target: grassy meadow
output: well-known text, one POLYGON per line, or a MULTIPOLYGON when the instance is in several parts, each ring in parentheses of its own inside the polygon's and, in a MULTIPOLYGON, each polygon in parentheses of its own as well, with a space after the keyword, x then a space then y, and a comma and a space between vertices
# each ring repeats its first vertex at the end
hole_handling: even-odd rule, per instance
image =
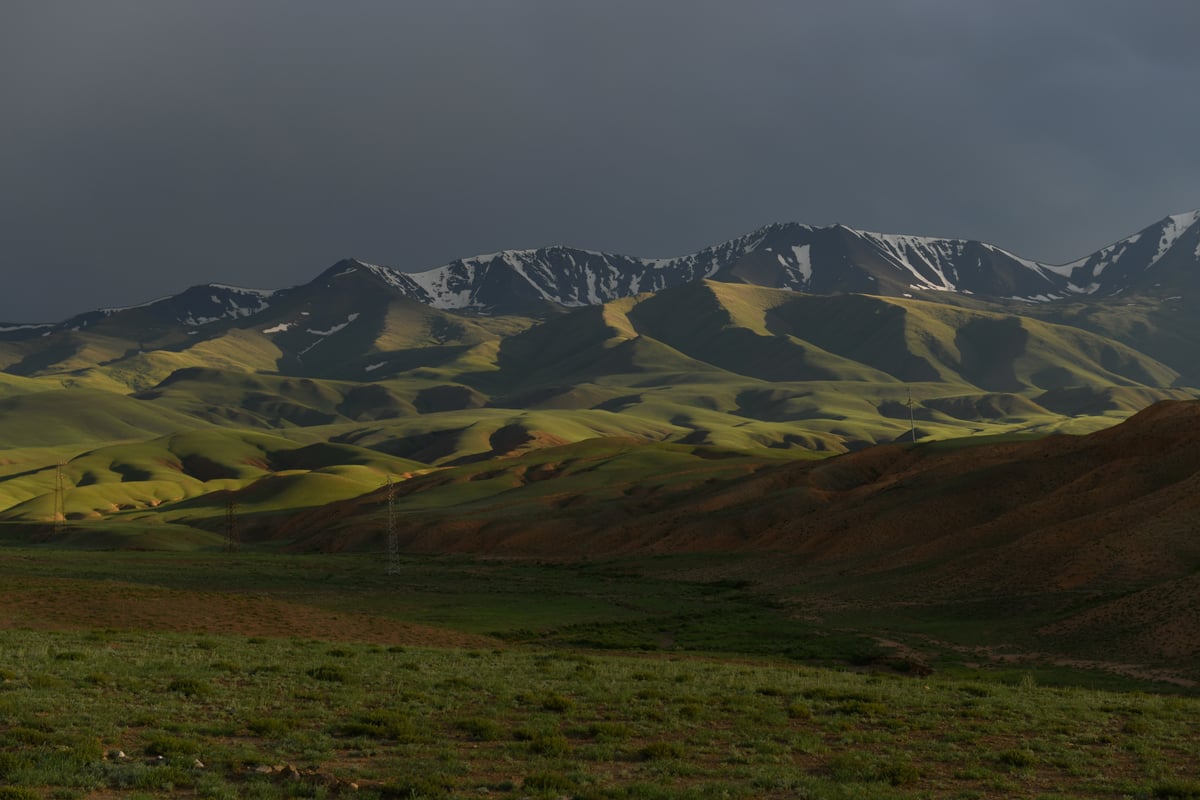
MULTIPOLYGON (((383 486, 387 476, 468 466, 551 446, 617 438, 655 449, 665 444, 736 451, 765 461, 835 454, 895 441, 1086 433, 1110 426, 1157 399, 1195 397, 1178 383, 1180 370, 1094 331, 1021 316, 1006 306, 963 300, 955 304, 869 296, 816 296, 746 285, 708 281, 538 318, 452 314, 388 295, 369 282, 340 284, 333 294, 292 293, 259 316, 191 327, 136 308, 113 314, 83 328, 0 340, 0 520, 31 524, 53 521, 59 507, 68 522, 110 520, 119 528, 172 531, 178 546, 192 546, 221 528, 229 501, 260 520, 351 500, 383 486)), ((475 489, 452 477, 459 485, 436 500, 456 506, 475 489)), ((635 480, 653 480, 660 466, 616 463, 641 471, 635 480)))
POLYGON ((367 798, 639 798, 1200 797, 1200 698, 1171 687, 1019 667, 976 668, 938 663, 933 671, 881 656, 873 638, 810 624, 740 581, 667 578, 706 568, 707 556, 570 564, 406 556, 389 573, 382 555, 298 556, 257 552, 88 552, 9 546, 0 555, 0 798, 260 798, 357 796, 367 798))

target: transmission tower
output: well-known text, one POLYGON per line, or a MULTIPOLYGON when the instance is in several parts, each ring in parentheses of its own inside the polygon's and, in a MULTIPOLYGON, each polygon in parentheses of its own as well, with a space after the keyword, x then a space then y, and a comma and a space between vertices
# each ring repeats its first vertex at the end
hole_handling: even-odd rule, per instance
POLYGON ((66 465, 66 461, 61 461, 56 465, 55 476, 54 503, 53 521, 54 527, 54 535, 58 538, 63 532, 65 517, 65 484, 64 469, 66 465))
POLYGON ((913 403, 911 395, 911 390, 908 390, 908 396, 907 403, 910 414, 910 426, 911 436, 913 443, 916 443, 917 439, 915 428, 915 418, 913 408, 913 403))
POLYGON ((401 570, 400 563, 399 541, 396 523, 395 504, 396 488, 389 473, 387 477, 386 489, 387 507, 387 539, 388 553, 387 574, 392 575, 399 574, 401 570))
POLYGON ((236 513, 236 503, 231 499, 227 501, 225 520, 225 549, 229 552, 236 552, 239 548, 240 543, 238 537, 236 513))

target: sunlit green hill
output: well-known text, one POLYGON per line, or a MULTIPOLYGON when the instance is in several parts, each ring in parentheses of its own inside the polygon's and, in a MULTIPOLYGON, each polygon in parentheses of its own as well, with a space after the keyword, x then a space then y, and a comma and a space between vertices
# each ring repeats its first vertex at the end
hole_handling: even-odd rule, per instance
POLYGON ((703 281, 575 309, 547 308, 541 317, 459 313, 433 308, 398 294, 379 271, 348 261, 307 285, 273 294, 215 286, 139 308, 93 315, 70 327, 0 343, 0 512, 6 519, 49 525, 55 514, 56 466, 65 460, 67 518, 212 527, 230 501, 273 516, 377 490, 389 474, 506 460, 541 449, 610 438, 627 447, 702 447, 767 459, 836 454, 886 442, 1091 431, 1106 427, 1159 399, 1195 396, 1178 385, 1181 373, 1121 341, 1128 333, 1159 341, 1145 331, 1153 315, 1141 308, 1124 328, 1115 305, 1080 328, 1069 314, 1032 318, 1012 306, 956 295, 953 302, 859 295, 813 295, 740 283, 703 281), (184 324, 169 324, 185 302, 210 304, 225 316, 187 316, 184 324), (296 460, 295 453, 319 453, 321 459, 296 460))

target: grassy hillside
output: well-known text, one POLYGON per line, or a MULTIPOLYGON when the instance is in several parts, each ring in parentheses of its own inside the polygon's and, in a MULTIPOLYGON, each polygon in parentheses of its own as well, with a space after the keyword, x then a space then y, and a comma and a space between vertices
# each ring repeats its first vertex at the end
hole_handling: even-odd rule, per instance
POLYGON ((1032 316, 1086 330, 1123 343, 1168 365, 1179 373, 1178 386, 1200 386, 1200 369, 1196 355, 1196 343, 1200 341, 1200 320, 1183 297, 1162 298, 1151 296, 1128 296, 1120 304, 1100 303, 1081 303, 1062 305, 1044 305, 1022 310, 1032 316))
MULTIPOLYGON (((708 282, 534 319, 451 314, 387 295, 363 272, 330 274, 327 287, 283 294, 250 325, 237 317, 172 329, 160 320, 140 331, 127 313, 109 315, 81 328, 4 344, 9 366, 0 383, 0 514, 33 523, 52 522, 56 463, 67 458, 67 517, 176 524, 189 519, 211 533, 213 510, 234 501, 266 516, 365 494, 378 487, 380 474, 481 462, 599 438, 640 443, 652 454, 664 443, 734 452, 759 460, 845 452, 884 442, 1097 431, 1158 399, 1193 396, 1174 385, 1180 373, 1113 340, 961 299, 954 304, 862 296, 810 296, 752 286, 708 282), (262 455, 322 443, 335 444, 326 463, 287 467, 262 455), (192 454, 171 451, 167 441, 197 443, 192 454), (190 512, 167 511, 185 500, 190 512)), ((627 467, 630 485, 683 465, 658 465, 650 458, 627 467)))
MULTIPOLYGON (((1200 554, 1191 535, 1196 508, 1196 422, 1200 407, 1195 402, 1157 405, 1126 423, 1086 437, 1000 437, 877 447, 831 459, 802 462, 704 446, 652 445, 602 440, 535 450, 503 462, 488 461, 432 472, 401 484, 395 505, 401 546, 408 552, 472 552, 559 559, 602 558, 631 553, 719 552, 762 555, 762 563, 707 568, 714 578, 750 580, 834 626, 885 628, 922 651, 983 644, 997 634, 1019 650, 1187 669, 1193 676, 1200 649, 1200 586, 1194 574, 1200 554)), ((301 549, 381 548, 386 503, 379 493, 288 517, 274 533, 301 549)))
MULTIPOLYGON (((201 532, 212 532, 212 510, 233 501, 267 515, 352 497, 378 487, 381 473, 474 463, 607 436, 656 448, 662 443, 736 451, 759 459, 838 453, 894 441, 1091 431, 1105 427, 1158 399, 1193 396, 1175 387, 1179 373, 1109 338, 960 300, 955 305, 868 296, 816 297, 752 286, 706 282, 551 316, 544 319, 455 315, 391 297, 374 285, 340 285, 369 279, 356 272, 329 276, 329 288, 283 295, 251 325, 232 318, 174 330, 159 321, 142 332, 123 314, 108 315, 90 326, 4 345, 11 363, 0 382, 0 513, 11 519, 50 524, 54 513, 55 464, 68 459, 67 517, 131 522, 196 520, 201 532), (374 450, 373 462, 358 450, 333 448, 331 462, 290 468, 247 453, 324 443, 374 450), (163 450, 170 433, 204 445, 190 456, 163 450), (190 504, 188 514, 166 510, 182 500, 190 504)), ((629 483, 657 474, 652 460, 630 466, 629 483)))
MULTIPOLYGON (((636 417, 485 409, 433 415, 457 422, 434 437, 410 436, 387 426, 341 427, 338 443, 324 443, 319 430, 295 428, 313 441, 219 429, 94 449, 67 462, 66 527, 52 535, 53 468, 19 469, 0 480, 9 508, 0 532, 13 541, 67 547, 222 550, 229 504, 233 502, 240 545, 251 550, 383 553, 389 512, 384 482, 393 480, 397 540, 404 553, 464 553, 581 563, 638 558, 634 572, 664 580, 723 582, 761 593, 820 629, 898 643, 926 663, 999 658, 1109 669, 1125 674, 1198 682, 1200 584, 1195 580, 1196 442, 1197 403, 1160 404, 1123 424, 1086 437, 1009 435, 876 447, 830 459, 796 461, 793 450, 725 448, 708 444, 654 441, 649 427, 639 439, 611 435, 636 417), (607 417, 615 428, 599 438, 582 438, 588 424, 607 417), (556 427, 568 419, 581 428, 556 427)), ((536 638, 617 646, 650 645, 666 630, 674 640, 707 641, 687 614, 668 614, 638 629, 622 618, 545 631, 536 638)))
POLYGON ((298 509, 356 496, 379 487, 389 475, 402 476, 425 465, 344 444, 320 443, 303 446, 289 440, 264 434, 212 429, 170 435, 140 442, 102 446, 63 460, 61 470, 54 461, 33 462, 23 470, 0 477, 0 519, 47 523, 54 519, 56 486, 60 474, 63 486, 62 505, 67 521, 108 518, 116 525, 138 525, 151 509, 154 524, 176 523, 184 519, 203 528, 214 528, 230 501, 238 504, 244 514, 251 515, 265 510, 298 509))
POLYGON ((190 416, 167 408, 158 408, 124 395, 92 389, 56 389, 0 398, 0 440, 5 448, 39 447, 143 438, 147 436, 201 426, 201 422, 190 416))

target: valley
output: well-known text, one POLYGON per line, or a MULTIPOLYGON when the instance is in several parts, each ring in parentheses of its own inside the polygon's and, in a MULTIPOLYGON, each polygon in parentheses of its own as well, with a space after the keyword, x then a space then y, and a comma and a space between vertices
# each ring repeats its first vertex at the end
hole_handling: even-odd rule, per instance
POLYGON ((337 263, 309 283, 283 290, 250 290, 215 284, 126 309, 107 309, 52 325, 0 329, 0 535, 12 545, 210 551, 228 545, 293 552, 382 553, 387 546, 388 489, 400 552, 560 560, 713 552, 766 557, 753 583, 782 602, 851 608, 958 607, 1015 597, 1042 620, 1027 645, 1071 655, 1125 648, 1157 663, 1191 664, 1197 649, 1190 572, 1195 556, 1190 536, 1194 388, 1190 388, 1200 318, 1184 306, 1200 250, 1200 219, 1176 214, 1083 260, 1059 268, 1024 260, 990 244, 774 225, 679 260, 647 260, 555 248, 480 256, 413 276, 352 259, 337 263), (877 294, 844 293, 865 274, 877 294), (1127 424, 1111 427, 1143 408, 1166 401, 1127 424))

